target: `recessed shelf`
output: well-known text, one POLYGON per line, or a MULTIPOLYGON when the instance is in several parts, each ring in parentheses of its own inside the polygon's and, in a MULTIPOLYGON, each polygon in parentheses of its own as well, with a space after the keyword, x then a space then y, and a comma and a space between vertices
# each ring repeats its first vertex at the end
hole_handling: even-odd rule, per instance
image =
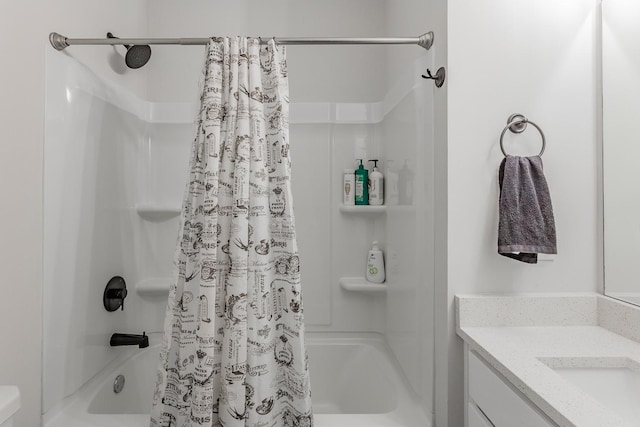
POLYGON ((377 284, 369 282, 363 277, 343 277, 339 279, 339 283, 342 288, 346 290, 355 292, 372 293, 386 293, 388 287, 384 284, 377 284))
POLYGON ((385 205, 346 205, 342 204, 340 207, 340 211, 344 213, 351 214, 381 214, 386 212, 387 206, 385 205))
POLYGON ((164 221, 176 217, 180 215, 181 209, 179 206, 143 204, 142 204, 136 206, 136 211, 140 217, 146 220, 151 221, 157 221, 155 222, 164 221))
POLYGON ((174 279, 171 277, 158 277, 156 278, 151 278, 145 279, 139 282, 135 286, 135 290, 138 295, 145 296, 157 296, 168 295, 171 282, 174 279))

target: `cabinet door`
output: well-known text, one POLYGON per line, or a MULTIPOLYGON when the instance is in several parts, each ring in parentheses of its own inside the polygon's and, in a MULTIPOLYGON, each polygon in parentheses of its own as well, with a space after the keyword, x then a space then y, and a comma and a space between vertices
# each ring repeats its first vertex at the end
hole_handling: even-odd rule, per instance
POLYGON ((468 427, 494 427, 493 425, 477 407, 474 403, 468 403, 468 427))

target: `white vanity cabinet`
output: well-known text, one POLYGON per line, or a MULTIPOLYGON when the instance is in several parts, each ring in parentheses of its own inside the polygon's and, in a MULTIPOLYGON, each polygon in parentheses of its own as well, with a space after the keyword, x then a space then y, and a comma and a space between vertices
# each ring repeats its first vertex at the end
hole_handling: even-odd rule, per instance
POLYGON ((558 427, 532 403, 512 386, 503 376, 492 368, 479 355, 472 351, 465 344, 465 367, 466 427, 558 427))

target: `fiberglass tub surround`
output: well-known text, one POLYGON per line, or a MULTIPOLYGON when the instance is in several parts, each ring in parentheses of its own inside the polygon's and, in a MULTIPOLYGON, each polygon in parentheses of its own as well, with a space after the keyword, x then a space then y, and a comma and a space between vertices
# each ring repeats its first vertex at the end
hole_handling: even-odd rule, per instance
MULTIPOLYGON (((310 346, 310 368, 321 373, 311 383, 317 425, 370 425, 401 426, 430 425, 433 400, 433 333, 432 300, 431 275, 422 275, 417 266, 430 270, 432 261, 423 242, 433 242, 429 205, 432 194, 432 123, 433 84, 419 77, 431 63, 431 55, 416 54, 420 47, 292 47, 288 48, 292 93, 290 133, 293 164, 292 181, 303 276, 306 330, 316 338, 322 332, 323 345, 310 346), (382 159, 381 171, 391 174, 410 171, 416 190, 410 200, 391 197, 382 214, 372 216, 340 212, 342 171, 357 157, 382 159), (386 291, 376 294, 340 289, 339 278, 363 276, 363 261, 372 240, 382 241, 387 259, 386 291), (335 62, 346 68, 339 73, 331 67, 318 79, 317 68, 335 62), (332 360, 334 368, 314 367, 313 358, 332 360), (386 56, 395 58, 387 67, 394 72, 388 83, 383 73, 386 56), (348 346, 340 336, 344 332, 353 341, 348 346)), ((128 371, 134 362, 154 357, 144 349, 107 346, 114 332, 157 336, 162 327, 172 270, 172 260, 197 106, 193 102, 203 48, 154 46, 150 61, 142 70, 151 101, 142 100, 108 82, 108 72, 99 76, 72 58, 75 49, 106 48, 73 46, 70 56, 47 52, 47 136, 45 144, 45 260, 44 419, 47 426, 81 415, 86 426, 110 421, 119 425, 145 425, 148 421, 147 376, 155 382, 155 367, 128 374, 120 396, 112 390, 117 371, 128 371), (129 292, 124 311, 102 312, 102 292, 107 281, 116 274, 125 278, 129 292), (77 215, 67 215, 65 206, 73 205, 77 215), (77 200, 66 200, 73 196, 66 188, 82 196, 77 200), (101 377, 107 386, 97 387, 101 377), (95 390, 97 399, 87 398, 95 390), (63 246, 76 240, 75 247, 63 246)), ((384 17, 383 9, 373 9, 374 18, 335 29, 339 35, 377 34, 384 17)), ((152 10, 152 22, 159 24, 176 15, 178 6, 166 4, 163 11, 152 10)), ((199 24, 204 35, 212 22, 175 24, 178 32, 191 35, 199 24)), ((333 7, 304 3, 318 17, 333 7)), ((281 33, 308 33, 309 27, 282 27, 281 33)), ((247 25, 241 32, 254 33, 261 27, 247 25)), ((298 19, 281 17, 301 26, 298 19)), ((425 29, 416 22, 416 34, 425 29)))
MULTIPOLYGON (((134 137, 104 136, 105 140, 126 144, 132 139, 142 141, 124 149, 128 158, 122 174, 138 182, 135 188, 123 185, 118 209, 120 222, 134 231, 121 237, 130 239, 131 263, 128 284, 130 294, 125 303, 125 310, 110 313, 96 331, 107 343, 112 331, 159 333, 171 275, 170 262, 178 211, 176 201, 182 189, 169 177, 186 173, 184 166, 188 153, 186 141, 192 129, 188 121, 195 108, 188 104, 150 104, 125 95, 118 97, 118 89, 101 83, 91 72, 70 58, 51 58, 51 69, 82 83, 85 89, 79 90, 76 82, 67 80, 63 87, 49 86, 65 96, 51 96, 51 108, 61 112, 58 144, 76 140, 87 141, 82 133, 74 134, 72 117, 86 119, 87 132, 103 119, 102 111, 113 111, 131 121, 128 127, 134 137), (142 326, 130 331, 126 326, 128 322, 142 326), (94 112, 84 117, 77 111, 94 112), (135 194, 145 195, 141 201, 135 194), (101 106, 95 110, 86 106, 101 106)), ((312 384, 317 424, 324 419, 327 425, 364 426, 371 422, 392 426, 427 425, 429 420, 414 389, 429 378, 420 373, 407 378, 407 368, 419 370, 419 353, 414 352, 417 342, 411 335, 390 333, 384 341, 380 335, 343 338, 338 335, 315 339, 310 351, 311 367, 315 366, 314 359, 332 362, 317 367, 318 377, 312 384), (384 342, 388 341, 397 348, 391 350, 384 342)), ((49 363, 45 377, 45 423, 47 427, 63 425, 76 418, 89 425, 97 426, 117 420, 122 425, 138 426, 148 422, 149 394, 155 379, 157 349, 141 352, 137 349, 101 347, 99 339, 89 345, 101 357, 83 360, 87 353, 73 353, 84 370, 76 371, 73 382, 64 381, 65 369, 55 370, 54 366, 69 355, 58 342, 46 339, 44 344, 49 363), (126 386, 120 395, 113 392, 113 381, 121 373, 126 377, 126 386), (49 382, 58 376, 60 383, 49 382)), ((328 107, 332 113, 326 117, 319 116, 313 107, 302 105, 297 107, 291 133, 301 139, 308 137, 317 138, 317 125, 306 125, 310 121, 338 119, 336 148, 341 157, 350 137, 350 130, 373 132, 380 124, 367 125, 366 121, 377 122, 385 117, 375 111, 390 110, 383 124, 400 133, 403 110, 426 102, 424 95, 409 88, 399 105, 342 109, 337 105, 328 107), (354 120, 366 120, 363 124, 349 125, 354 120)), ((401 285, 411 270, 399 267, 412 258, 411 247, 403 247, 407 258, 392 264, 388 283, 398 286, 389 290, 387 297, 390 302, 404 305, 410 289, 401 285)), ((395 228, 395 220, 414 221, 416 210, 400 206, 396 209, 391 206, 386 217, 368 219, 369 225, 381 226, 386 222, 395 228)), ((318 173, 320 168, 301 151, 296 155, 303 167, 294 170, 294 183, 309 180, 308 174, 318 173)), ((55 171, 74 171, 73 164, 60 157, 58 166, 51 161, 47 170, 55 183, 55 171)), ((70 319, 58 316, 52 309, 49 337, 70 319)), ((301 230, 301 253, 309 247, 304 237, 316 238, 317 230, 306 228, 301 230)), ((404 319, 396 317, 398 328, 405 328, 412 311, 403 306, 404 319)), ((398 247, 408 239, 399 227, 390 242, 392 248, 397 237, 398 247)), ((89 290, 83 298, 101 300, 103 289, 89 290)), ((69 338, 81 344, 84 331, 70 329, 69 338)), ((61 209, 56 198, 47 198, 49 213, 61 209)), ((311 214, 316 208, 298 203, 298 212, 311 214)), ((60 214, 57 220, 69 229, 73 219, 60 214)), ((351 217, 339 218, 349 226, 362 227, 351 217)), ((349 294, 344 297, 369 300, 370 295, 349 294)), ((64 295, 56 292, 49 295, 52 301, 61 300, 64 295)), ((69 316, 89 315, 73 310, 69 316)), ((50 143, 49 150, 64 149, 50 143)), ((105 144, 96 138, 95 147, 105 144)), ((116 247, 122 243, 116 239, 113 243, 116 247)), ((333 169, 342 170, 338 163, 333 169)), ((304 215, 298 222, 305 223, 304 215)))

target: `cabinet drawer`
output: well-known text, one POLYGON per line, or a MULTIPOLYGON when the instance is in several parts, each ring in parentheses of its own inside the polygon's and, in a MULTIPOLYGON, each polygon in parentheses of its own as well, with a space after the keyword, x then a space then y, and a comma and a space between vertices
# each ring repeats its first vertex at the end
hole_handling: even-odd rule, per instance
POLYGON ((526 398, 514 390, 491 368, 473 352, 468 351, 468 387, 469 399, 477 405, 495 427, 555 427, 552 423, 548 422, 545 418, 533 404, 525 400, 526 398))

